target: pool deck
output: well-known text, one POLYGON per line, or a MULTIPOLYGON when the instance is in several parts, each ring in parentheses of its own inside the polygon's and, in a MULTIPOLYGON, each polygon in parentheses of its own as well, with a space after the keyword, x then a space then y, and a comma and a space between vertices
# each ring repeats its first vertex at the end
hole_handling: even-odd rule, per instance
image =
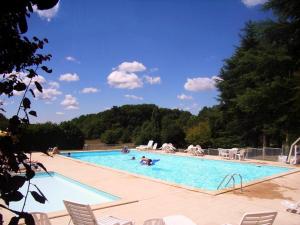
MULTIPOLYGON (((178 187, 147 179, 114 170, 108 169, 82 162, 58 155, 52 158, 38 153, 33 153, 33 159, 42 162, 49 171, 54 171, 63 175, 122 198, 122 200, 118 201, 116 206, 112 206, 116 203, 110 204, 93 206, 95 215, 97 216, 110 215, 135 221, 135 224, 140 225, 147 219, 167 216, 169 215, 182 214, 192 219, 197 225, 213 225, 229 223, 233 224, 238 224, 244 213, 249 212, 272 211, 277 211, 278 215, 274 223, 276 225, 300 225, 300 214, 295 214, 285 211, 285 209, 281 204, 281 200, 300 201, 300 167, 295 167, 298 171, 294 173, 283 176, 253 185, 244 188, 243 193, 238 190, 217 195, 211 195, 178 187)), ((68 224, 70 217, 66 216, 66 211, 49 214, 52 224, 60 225, 64 225, 68 224)), ((251 162, 284 166, 284 164, 253 160, 246 161, 251 162)), ((0 209, 4 217, 5 224, 7 224, 11 215, 4 210, 0 209)), ((205 156, 205 158, 217 159, 216 157, 210 156, 205 156)))

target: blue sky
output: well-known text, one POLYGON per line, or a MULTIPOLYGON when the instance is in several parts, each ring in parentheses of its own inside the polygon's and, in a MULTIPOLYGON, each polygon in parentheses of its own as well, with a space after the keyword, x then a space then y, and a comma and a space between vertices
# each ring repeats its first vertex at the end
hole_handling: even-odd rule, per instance
MULTIPOLYGON (((77 117, 84 114, 95 113, 108 109, 115 105, 152 103, 162 107, 183 109, 197 114, 202 107, 217 104, 218 93, 214 85, 224 59, 230 57, 239 41, 239 33, 246 21, 271 18, 271 13, 261 11, 260 7, 264 0, 134 0, 90 1, 71 0, 73 1, 62 1, 55 7, 49 11, 36 11, 28 21, 29 27, 28 36, 36 35, 41 38, 48 37, 49 43, 43 51, 53 55, 52 61, 45 64, 54 70, 51 75, 40 73, 40 80, 44 88, 44 94, 38 94, 32 105, 38 113, 38 118, 32 122, 59 122, 77 117)), ((15 113, 20 97, 16 96, 5 101, 6 116, 10 116, 15 113)))

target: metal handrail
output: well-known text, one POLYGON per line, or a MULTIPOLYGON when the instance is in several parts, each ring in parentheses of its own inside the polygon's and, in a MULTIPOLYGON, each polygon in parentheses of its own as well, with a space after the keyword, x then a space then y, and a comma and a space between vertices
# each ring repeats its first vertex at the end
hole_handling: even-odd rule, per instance
POLYGON ((240 188, 242 192, 243 183, 243 179, 241 175, 242 174, 236 173, 232 175, 234 176, 233 177, 237 175, 238 176, 240 177, 240 188))
POLYGON ((228 175, 224 176, 223 180, 221 181, 217 189, 221 188, 220 187, 228 176, 231 176, 231 174, 226 174, 228 175))
POLYGON ((222 180, 219 185, 217 189, 219 189, 226 179, 226 178, 230 176, 229 180, 228 181, 225 186, 225 187, 229 184, 232 179, 233 181, 233 188, 235 188, 235 178, 233 177, 238 176, 239 176, 240 180, 240 190, 243 191, 242 186, 243 188, 243 180, 241 174, 237 173, 233 173, 235 174, 227 174, 222 180))

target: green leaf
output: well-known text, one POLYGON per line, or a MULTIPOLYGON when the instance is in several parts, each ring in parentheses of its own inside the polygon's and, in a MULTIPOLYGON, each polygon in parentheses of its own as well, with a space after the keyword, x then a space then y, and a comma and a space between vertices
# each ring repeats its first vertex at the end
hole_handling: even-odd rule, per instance
POLYGON ((31 89, 29 89, 29 90, 33 97, 35 97, 34 91, 31 89))
POLYGON ((43 92, 43 88, 42 87, 39 83, 35 81, 36 82, 34 82, 36 87, 38 90, 38 91, 42 93, 43 92))
POLYGON ((50 175, 47 170, 46 168, 42 163, 38 162, 35 164, 37 165, 41 168, 46 172, 47 172, 48 175, 50 175))
POLYGON ((38 202, 44 204, 47 199, 45 198, 46 197, 41 195, 35 191, 30 191, 31 194, 34 199, 38 202))
POLYGON ((10 225, 18 225, 20 218, 21 217, 12 217, 9 223, 7 224, 10 225))
POLYGON ((24 91, 26 89, 26 85, 23 83, 21 82, 19 82, 14 86, 14 90, 19 91, 24 91))
POLYGON ((52 73, 52 70, 45 66, 42 66, 41 69, 48 73, 52 73))
POLYGON ((34 172, 29 164, 23 163, 23 164, 26 169, 26 179, 29 180, 33 178, 35 174, 35 172, 34 172))
POLYGON ((13 178, 12 176, 10 183, 11 181, 12 187, 16 190, 17 190, 23 186, 26 180, 27 179, 23 176, 14 176, 13 178))
POLYGON ((29 114, 33 116, 37 117, 37 115, 36 111, 29 111, 29 114))
POLYGON ((31 103, 29 99, 26 97, 23 99, 23 107, 26 109, 30 108, 31 103))
POLYGON ((39 10, 46 10, 52 8, 57 4, 59 0, 36 0, 36 3, 39 10))
POLYGON ((26 225, 35 225, 35 222, 33 216, 29 213, 24 212, 19 216, 23 218, 24 218, 25 222, 26 225))
POLYGON ((13 201, 18 201, 22 200, 24 196, 23 195, 21 192, 17 191, 13 191, 13 192, 3 194, 1 197, 2 198, 3 198, 6 203, 13 201))
POLYGON ((29 74, 27 76, 28 78, 32 78, 38 75, 36 73, 33 69, 31 69, 27 71, 29 71, 29 74))
MULTIPOLYGON (((44 197, 48 202, 48 200, 42 192, 38 187, 37 185, 33 184, 31 184, 35 186, 35 187, 38 191, 42 197, 44 197)), ((48 173, 48 172, 47 171, 47 173, 48 173)))

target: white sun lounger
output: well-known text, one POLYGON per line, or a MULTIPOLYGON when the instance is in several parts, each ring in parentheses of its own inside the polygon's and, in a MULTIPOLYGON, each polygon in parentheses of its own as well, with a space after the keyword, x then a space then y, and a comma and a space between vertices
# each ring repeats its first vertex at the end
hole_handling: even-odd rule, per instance
POLYGON ((154 143, 152 149, 152 150, 156 150, 157 148, 157 143, 154 143))
POLYGON ((146 145, 141 145, 136 147, 136 149, 141 150, 145 150, 152 149, 152 146, 154 141, 153 140, 149 140, 148 144, 146 145))
POLYGON ((74 225, 83 225, 81 224, 88 225, 133 225, 132 221, 122 219, 111 216, 107 216, 96 219, 92 210, 90 206, 88 205, 80 204, 72 202, 66 201, 65 200, 63 201, 68 212, 71 218, 74 225))
MULTIPOLYGON (((239 224, 240 225, 272 225, 277 215, 277 212, 262 212, 258 213, 248 213, 244 214, 239 224)), ((225 225, 231 225, 229 224, 222 224, 225 225)))
POLYGON ((162 150, 163 150, 167 153, 175 153, 176 148, 172 145, 174 144, 168 143, 170 144, 166 144, 163 148, 162 146, 162 150))
POLYGON ((32 212, 31 215, 33 216, 35 223, 35 225, 51 225, 51 223, 46 213, 38 212, 32 212))
POLYGON ((145 225, 197 225, 192 220, 182 215, 173 215, 169 216, 161 218, 155 218, 147 220, 142 224, 145 225))

